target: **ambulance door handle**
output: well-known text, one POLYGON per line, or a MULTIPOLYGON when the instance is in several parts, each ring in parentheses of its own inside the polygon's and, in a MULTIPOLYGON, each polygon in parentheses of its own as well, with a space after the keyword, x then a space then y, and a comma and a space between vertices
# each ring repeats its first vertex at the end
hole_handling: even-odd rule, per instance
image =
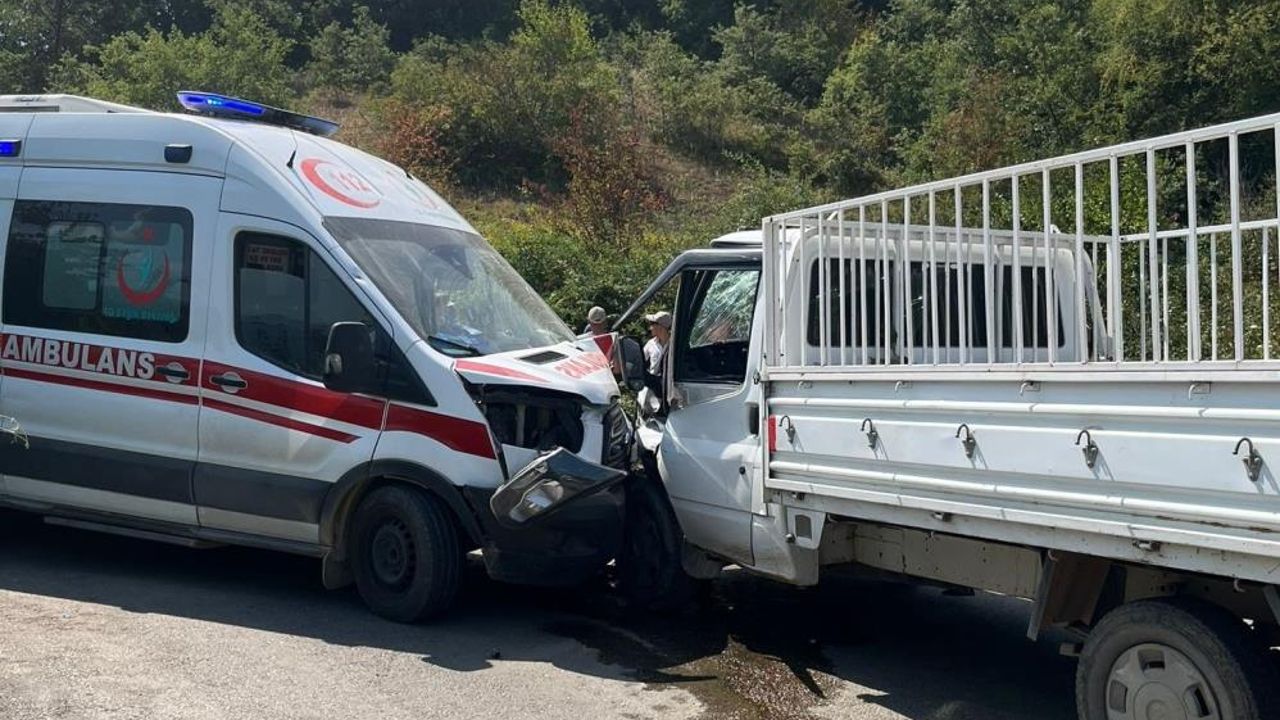
POLYGON ((210 381, 224 390, 233 393, 248 386, 247 382, 241 378, 238 374, 231 372, 210 377, 210 381))
POLYGON ((189 372, 184 368, 175 364, 168 366, 159 366, 155 368, 155 372, 169 380, 178 381, 186 381, 189 377, 189 372))

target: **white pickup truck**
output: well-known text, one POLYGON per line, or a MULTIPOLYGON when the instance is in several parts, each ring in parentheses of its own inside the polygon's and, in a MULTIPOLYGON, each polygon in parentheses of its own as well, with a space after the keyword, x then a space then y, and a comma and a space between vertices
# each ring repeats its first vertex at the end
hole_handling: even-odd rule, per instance
POLYGON ((619 320, 619 328, 675 284, 674 326, 660 378, 640 393, 640 453, 652 482, 633 487, 622 580, 636 597, 659 600, 679 591, 687 576, 708 577, 729 564, 797 585, 817 583, 826 565, 856 565, 1031 600, 1029 636, 1056 625, 1078 638, 1063 649, 1080 657, 1075 698, 1082 720, 1181 718, 1264 720, 1280 717, 1273 653, 1280 610, 1280 481, 1270 462, 1280 462, 1280 362, 1273 356, 1271 296, 1280 238, 1280 200, 1271 163, 1280 168, 1280 114, 950 179, 768 217, 758 231, 734 233, 679 256, 619 320))

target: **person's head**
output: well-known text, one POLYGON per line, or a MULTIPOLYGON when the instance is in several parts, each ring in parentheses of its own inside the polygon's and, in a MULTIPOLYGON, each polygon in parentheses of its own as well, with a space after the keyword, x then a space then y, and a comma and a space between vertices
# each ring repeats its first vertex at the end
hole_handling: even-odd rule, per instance
POLYGON ((669 340, 670 332, 672 325, 672 317, 670 313, 666 311, 661 311, 644 316, 651 334, 661 342, 665 344, 669 340))
POLYGON ((589 311, 587 315, 588 326, 591 332, 595 334, 605 334, 609 332, 607 324, 607 316, 605 310, 599 306, 593 306, 589 311))

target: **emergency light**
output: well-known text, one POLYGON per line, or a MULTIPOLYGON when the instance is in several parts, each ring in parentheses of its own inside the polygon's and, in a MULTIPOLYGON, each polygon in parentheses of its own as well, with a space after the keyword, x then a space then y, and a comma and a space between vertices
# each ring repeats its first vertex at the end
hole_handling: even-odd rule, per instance
POLYGON ((295 129, 325 137, 332 135, 340 128, 339 124, 335 122, 233 97, 198 91, 178 91, 177 97, 182 107, 193 113, 217 118, 246 120, 295 129))
POLYGON ((22 141, 15 139, 7 139, 5 140, 0 140, 0 157, 16 157, 20 154, 22 141))
POLYGON ((265 106, 233 98, 207 93, 183 91, 178 93, 179 102, 187 109, 197 113, 206 112, 210 114, 230 116, 237 115, 247 115, 253 117, 260 117, 267 111, 265 106))

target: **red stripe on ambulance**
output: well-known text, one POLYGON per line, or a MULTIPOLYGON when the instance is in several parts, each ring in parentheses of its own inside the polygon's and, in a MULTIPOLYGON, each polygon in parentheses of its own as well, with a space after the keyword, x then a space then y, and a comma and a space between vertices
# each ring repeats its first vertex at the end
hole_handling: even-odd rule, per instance
POLYGON ((555 365, 554 370, 571 378, 578 379, 610 368, 610 361, 604 354, 589 352, 565 360, 555 365))
POLYGON ((214 398, 205 397, 203 401, 205 407, 237 415, 261 422, 322 437, 346 444, 351 443, 359 437, 339 430, 320 426, 230 403, 214 398))
POLYGON ((300 412, 306 413, 374 430, 381 429, 385 402, 374 398, 331 391, 321 385, 314 385, 214 362, 205 362, 201 386, 206 390, 219 389, 210 379, 215 376, 231 373, 241 376, 247 386, 237 391, 234 396, 300 412))
POLYGON ((491 459, 496 458, 496 453, 487 426, 481 423, 399 405, 392 404, 388 410, 384 431, 407 431, 430 437, 456 451, 491 459))
POLYGON ((508 367, 469 360, 457 360, 454 367, 456 371, 467 371, 507 378, 541 383, 546 382, 543 378, 508 367))
POLYGON ((198 395, 185 394, 163 390, 159 388, 140 387, 109 382, 9 367, 5 369, 4 374, 9 377, 41 382, 122 394, 194 405, 199 401, 198 395))
POLYGON ((318 385, 218 363, 194 359, 135 350, 7 333, 0 337, 0 369, 7 377, 191 405, 202 403, 204 407, 344 443, 354 442, 359 436, 340 430, 230 402, 232 397, 261 403, 282 410, 299 412, 375 431, 409 432, 428 437, 456 451, 491 459, 497 458, 486 424, 394 404, 387 408, 387 401, 365 396, 335 392, 318 385), (235 372, 247 385, 234 394, 225 393, 210 381, 212 376, 235 372), (155 370, 166 367, 185 370, 187 377, 167 378, 155 370), (193 386, 198 375, 203 396, 178 389, 193 386), (46 367, 57 372, 18 366, 14 363, 46 367), (121 380, 149 381, 144 385, 127 384, 121 380))

